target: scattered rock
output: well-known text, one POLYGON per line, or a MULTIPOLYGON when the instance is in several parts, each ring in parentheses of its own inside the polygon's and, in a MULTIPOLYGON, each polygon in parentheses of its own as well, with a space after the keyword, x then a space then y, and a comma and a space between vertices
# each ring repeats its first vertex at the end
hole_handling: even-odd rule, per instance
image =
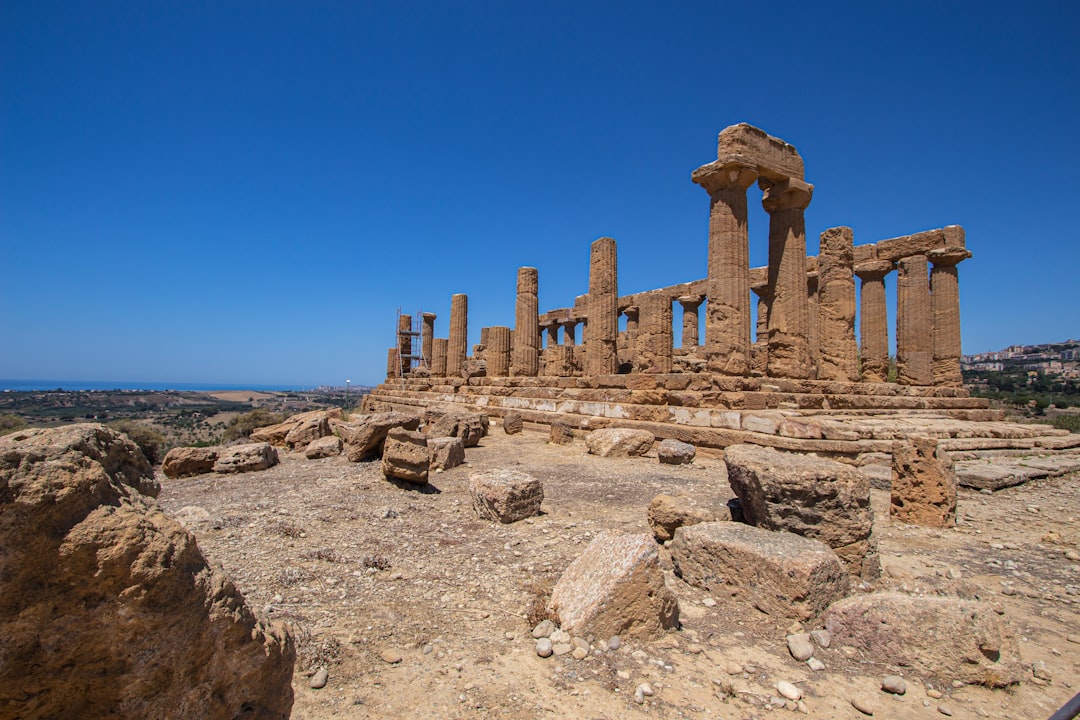
POLYGON ((714 511, 701 507, 694 498, 687 496, 674 496, 661 494, 654 497, 648 506, 647 521, 657 541, 662 542, 672 539, 677 528, 704 522, 728 520, 731 515, 726 506, 714 511))
POLYGON ((906 692, 906 683, 904 679, 897 675, 886 675, 881 682, 881 689, 886 692, 898 695, 904 695, 906 692))
POLYGON ((343 444, 340 438, 334 435, 328 435, 310 442, 305 449, 305 456, 309 459, 316 459, 341 455, 343 444))
POLYGON ((674 439, 669 439, 662 440, 657 447, 657 454, 660 463, 678 465, 691 463, 694 459, 696 455, 696 449, 693 445, 674 439))
POLYGON ((605 428, 593 431, 586 436, 586 443, 589 454, 607 458, 618 457, 632 457, 644 455, 651 449, 655 441, 654 435, 648 431, 642 430, 622 428, 605 428))
POLYGON ((544 495, 541 482, 533 476, 521 471, 509 469, 500 469, 475 473, 470 476, 469 489, 474 510, 480 519, 493 520, 506 524, 539 515, 544 495))
POLYGON ((780 680, 775 685, 777 692, 785 699, 793 701, 797 701, 801 699, 803 695, 802 691, 792 683, 784 680, 780 680))
POLYGON ((537 640, 535 648, 536 649, 536 653, 539 657, 544 658, 550 657, 553 653, 553 645, 550 639, 546 637, 542 637, 537 640))
POLYGON ((937 710, 940 714, 948 716, 952 716, 953 712, 950 706, 944 704, 940 704, 937 706, 937 710))
POLYGON ((1043 661, 1034 661, 1031 666, 1033 677, 1044 681, 1048 683, 1052 682, 1053 678, 1050 672, 1043 661))
POLYGON ((345 443, 345 451, 347 459, 352 462, 372 459, 381 455, 385 441, 389 432, 396 428, 413 431, 419 427, 421 420, 420 416, 396 412, 383 412, 366 415, 355 421, 336 425, 336 431, 345 443))
POLYGON ((704 523, 677 529, 669 548, 675 571, 687 583, 714 593, 729 595, 736 590, 758 609, 769 614, 805 620, 816 617, 832 602, 845 596, 850 588, 849 576, 833 551, 823 543, 786 532, 775 532, 737 523, 704 523))
POLYGON ((235 445, 222 448, 213 467, 213 471, 219 473, 239 473, 265 470, 277 464, 279 460, 277 451, 268 442, 235 445))
POLYGON ((481 438, 486 435, 489 427, 489 419, 486 414, 457 412, 439 413, 435 411, 428 411, 425 415, 425 433, 431 437, 460 437, 465 448, 477 446, 481 438))
POLYGON ((801 662, 807 660, 813 656, 814 650, 810 635, 805 633, 787 635, 787 646, 792 657, 796 660, 801 662))
POLYGON ((811 657, 805 662, 810 670, 817 672, 823 671, 825 667, 824 663, 819 659, 815 657, 811 657))
POLYGON ((418 484, 426 484, 428 480, 430 454, 427 444, 427 436, 422 433, 397 428, 389 431, 384 445, 381 469, 384 476, 418 484))
POLYGON ((311 677, 309 685, 312 689, 321 689, 325 687, 328 681, 328 668, 322 667, 317 670, 311 677))
MULTIPOLYGON (((299 421, 286 435, 284 439, 285 444, 294 451, 303 449, 311 442, 330 435, 331 431, 329 419, 330 415, 325 411, 316 411, 311 413, 303 413, 306 417, 299 421)), ((341 411, 336 409, 336 418, 341 419, 341 411)))
POLYGON ((551 444, 566 445, 572 444, 574 438, 573 427, 563 422, 556 421, 551 423, 549 439, 548 442, 551 444))
POLYGON ((211 472, 218 457, 218 448, 182 447, 177 447, 168 451, 162 463, 162 473, 170 478, 179 478, 203 474, 211 472))
POLYGON ((652 637, 677 624, 678 608, 676 598, 665 585, 655 542, 649 534, 624 534, 605 530, 595 538, 578 558, 571 563, 554 587, 548 607, 558 618, 562 629, 577 635, 652 637))
POLYGON ((550 637, 556 628, 552 620, 546 619, 537 624, 532 631, 532 636, 537 639, 550 637))
POLYGON ((617 651, 621 646, 621 639, 619 635, 615 635, 610 638, 609 639, 607 644, 609 649, 612 651, 617 651))
POLYGON ((397 650, 392 648, 387 648, 380 651, 380 656, 383 661, 388 664, 397 664, 403 661, 403 655, 397 650))
POLYGON ((957 481, 952 460, 946 452, 939 450, 938 442, 934 437, 914 436, 908 441, 894 441, 893 446, 893 471, 890 514, 902 522, 932 527, 952 527, 956 521, 957 481))
MULTIPOLYGON (((331 410, 317 410, 299 413, 288 418, 281 423, 254 429, 250 436, 252 442, 266 442, 276 446, 286 446, 289 433, 304 425, 311 425, 313 420, 314 426, 324 429, 323 435, 329 434, 329 422, 343 418, 341 410, 336 408, 331 410)), ((321 436, 309 431, 309 436, 305 444, 321 436)), ((300 433, 293 437, 294 441, 299 440, 300 433)))
POLYGON ((503 418, 503 428, 505 433, 509 435, 517 434, 523 431, 523 417, 518 413, 511 412, 506 414, 503 418))
POLYGON ((868 698, 860 695, 850 698, 850 703, 856 710, 865 715, 869 716, 873 716, 876 709, 876 704, 868 698))
POLYGON ((809 632, 811 638, 815 644, 824 649, 829 648, 832 640, 831 633, 825 629, 816 629, 809 632))
POLYGON ((429 466, 430 471, 451 469, 465 463, 465 453, 463 439, 456 437, 433 437, 429 436, 427 440, 430 455, 429 466))
POLYGON ((857 648, 878 662, 909 667, 933 677, 954 677, 966 683, 1000 687, 1019 682, 1021 677, 1017 644, 1004 622, 988 603, 944 597, 916 597, 893 593, 875 593, 850 597, 833 604, 825 614, 825 623, 835 642, 857 648))
POLYGON ((0 595, 0 644, 9 663, 0 675, 0 698, 16 698, 16 705, 6 707, 24 717, 53 718, 108 714, 122 708, 124 717, 157 717, 165 707, 207 718, 232 718, 246 715, 286 720, 294 701, 291 682, 296 649, 286 630, 259 622, 234 584, 208 565, 192 536, 161 510, 152 498, 160 490, 144 455, 128 437, 98 424, 77 424, 57 428, 22 430, 0 438, 0 545, 3 549, 3 591, 0 595))

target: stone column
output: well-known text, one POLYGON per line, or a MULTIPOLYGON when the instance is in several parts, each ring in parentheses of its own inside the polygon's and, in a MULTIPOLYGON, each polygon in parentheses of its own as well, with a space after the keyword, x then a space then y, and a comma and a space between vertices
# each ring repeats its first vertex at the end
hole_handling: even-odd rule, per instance
POLYGON ((463 294, 453 294, 451 301, 450 326, 448 345, 446 375, 453 377, 459 376, 467 355, 467 310, 468 306, 467 295, 463 294))
POLYGON ((901 258, 898 264, 897 297, 897 361, 898 381, 902 384, 920 386, 932 385, 933 379, 932 315, 927 258, 922 254, 901 258))
POLYGON ((488 338, 490 327, 482 327, 480 333, 480 341, 479 345, 485 347, 485 349, 488 344, 488 338))
POLYGON ((435 313, 426 312, 422 314, 422 320, 421 351, 424 365, 430 369, 432 365, 432 341, 434 337, 434 323, 437 317, 435 313))
POLYGON ((400 314, 398 328, 398 341, 399 357, 401 369, 401 376, 407 375, 411 369, 412 341, 412 320, 410 315, 406 314, 400 314))
POLYGON ((615 239, 605 237, 594 241, 591 247, 589 292, 588 297, 588 326, 586 342, 586 375, 614 374, 617 370, 618 295, 617 290, 617 260, 615 239))
POLYGON ((960 320, 957 263, 972 256, 969 251, 961 247, 945 247, 929 251, 928 258, 932 264, 931 275, 932 333, 933 356, 932 367, 933 384, 937 386, 962 387, 960 320))
POLYGON ((392 347, 388 349, 387 359, 386 376, 388 380, 396 379, 400 370, 399 349, 396 347, 392 347))
POLYGON ((861 380, 865 382, 886 382, 888 378, 889 362, 888 317, 884 279, 895 267, 894 263, 884 260, 871 260, 856 266, 854 272, 861 280, 860 303, 860 350, 861 380))
POLYGON ((433 338, 432 343, 432 375, 439 377, 447 376, 448 341, 446 338, 433 338))
POLYGON ((818 379, 825 380, 854 382, 858 380, 857 348, 854 329, 856 306, 853 270, 854 254, 852 229, 847 227, 835 227, 822 232, 820 236, 820 250, 818 258, 818 292, 817 296, 818 330, 818 379))
POLYGON ((520 267, 517 276, 517 290, 513 371, 515 376, 538 376, 539 362, 538 289, 538 272, 536 268, 528 267, 520 267))
POLYGON ((635 347, 639 331, 640 317, 640 310, 638 306, 629 306, 623 312, 627 318, 626 331, 627 341, 630 347, 635 347))
POLYGON ((818 283, 819 277, 816 269, 807 272, 806 281, 808 324, 808 346, 811 369, 810 378, 817 378, 819 364, 820 348, 819 344, 820 340, 818 324, 819 320, 818 299, 818 283))
POLYGON ((755 337, 751 353, 751 370, 754 375, 765 376, 767 371, 768 349, 768 282, 752 285, 749 287, 757 299, 757 309, 755 337))
POLYGON ((504 377, 510 375, 510 328, 505 326, 491 326, 488 332, 488 343, 486 352, 487 368, 487 376, 504 377))
POLYGON ((635 348, 634 364, 636 371, 648 373, 671 373, 672 367, 673 321, 671 299, 660 294, 645 295, 641 302, 641 322, 635 348))
POLYGON ((683 321, 681 342, 683 349, 695 348, 698 344, 699 308, 704 298, 698 294, 676 298, 683 310, 683 321))
POLYGON ((750 368, 749 260, 746 189, 757 179, 757 167, 733 163, 719 167, 711 164, 698 169, 692 176, 693 181, 703 187, 710 195, 710 206, 705 346, 708 371, 731 375, 746 375, 750 368))
POLYGON ((806 280, 806 252, 804 212, 812 197, 813 186, 797 179, 791 178, 777 183, 764 185, 763 207, 770 214, 768 279, 771 294, 768 321, 768 335, 769 349, 767 374, 772 377, 803 379, 813 377, 809 346, 809 317, 806 280))
POLYGON ((563 339, 563 344, 570 346, 576 345, 576 328, 578 323, 575 321, 562 323, 564 341, 563 339))

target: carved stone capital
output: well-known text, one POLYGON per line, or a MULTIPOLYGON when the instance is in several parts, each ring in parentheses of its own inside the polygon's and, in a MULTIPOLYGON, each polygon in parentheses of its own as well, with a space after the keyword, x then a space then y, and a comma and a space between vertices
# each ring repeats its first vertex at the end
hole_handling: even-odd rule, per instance
POLYGON ((881 279, 897 268, 894 262, 886 260, 871 260, 854 266, 854 274, 863 280, 868 280, 881 279))
POLYGON ((972 253, 963 247, 953 246, 931 249, 926 254, 928 259, 936 266, 953 266, 966 259, 971 257, 972 253))
POLYGON ((790 178, 774 183, 762 179, 758 184, 764 192, 762 203, 765 210, 770 213, 791 209, 805 209, 810 203, 813 192, 813 185, 794 178, 790 178))
POLYGON ((691 178, 693 182, 700 185, 711 195, 721 190, 729 188, 737 188, 745 191, 758 177, 757 167, 752 164, 726 159, 715 161, 702 166, 693 171, 691 178))
POLYGON ((675 299, 686 308, 697 308, 704 300, 704 295, 683 295, 675 299))

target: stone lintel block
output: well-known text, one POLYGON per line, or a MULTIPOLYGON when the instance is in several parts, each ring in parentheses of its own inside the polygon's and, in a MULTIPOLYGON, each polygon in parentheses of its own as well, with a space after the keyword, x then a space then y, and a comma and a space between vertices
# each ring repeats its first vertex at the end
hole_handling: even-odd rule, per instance
POLYGON ((461 437, 428 437, 427 444, 429 451, 429 471, 452 469, 464 463, 465 459, 464 444, 461 437))
POLYGON ((425 433, 393 428, 387 435, 384 446, 381 469, 384 476, 418 484, 427 484, 428 475, 431 458, 425 433))
POLYGON ((726 128, 719 133, 717 154, 718 162, 730 158, 744 158, 756 167, 760 175, 773 179, 791 178, 804 179, 804 162, 794 146, 757 128, 746 123, 741 123, 726 128))
POLYGON ((936 266, 950 266, 955 265, 964 260, 972 257, 972 253, 964 247, 958 246, 948 246, 946 247, 938 248, 928 251, 927 256, 931 263, 936 266))

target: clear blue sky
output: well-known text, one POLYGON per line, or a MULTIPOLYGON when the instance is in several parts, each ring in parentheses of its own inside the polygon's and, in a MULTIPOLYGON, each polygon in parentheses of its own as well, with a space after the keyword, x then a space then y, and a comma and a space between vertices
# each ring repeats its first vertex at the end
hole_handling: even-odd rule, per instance
MULTIPOLYGON (((974 258, 960 265, 964 352, 1080 337, 1080 250, 1074 170, 1080 166, 1080 11, 1075 3, 887 3, 291 2, 64 2, 4 0, 0 16, 0 377, 263 384, 375 383, 382 378, 397 308, 438 312, 437 334, 446 337, 451 293, 469 293, 471 343, 482 325, 513 325, 515 270, 523 264, 539 268, 541 310, 565 306, 587 290, 588 244, 606 234, 618 240, 620 291, 639 291, 705 276, 709 197, 689 180, 692 169, 715 158, 716 134, 727 125, 747 121, 798 146, 816 190, 806 216, 809 245, 829 226, 850 225, 859 244, 953 223, 964 225, 974 258)), ((751 195, 751 262, 766 263, 767 217, 751 195)))

